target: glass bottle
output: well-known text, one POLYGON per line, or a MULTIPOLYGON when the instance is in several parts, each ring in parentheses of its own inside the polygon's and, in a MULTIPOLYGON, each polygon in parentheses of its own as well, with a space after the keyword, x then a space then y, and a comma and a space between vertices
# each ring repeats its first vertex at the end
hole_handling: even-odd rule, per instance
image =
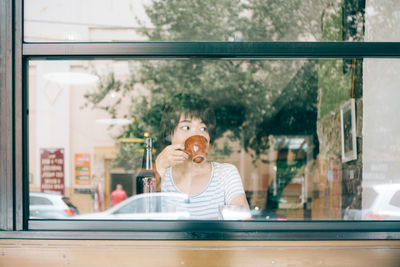
POLYGON ((150 138, 145 138, 145 145, 142 163, 142 168, 136 178, 136 194, 138 194, 156 192, 156 177, 152 167, 152 138, 148 137, 150 138))

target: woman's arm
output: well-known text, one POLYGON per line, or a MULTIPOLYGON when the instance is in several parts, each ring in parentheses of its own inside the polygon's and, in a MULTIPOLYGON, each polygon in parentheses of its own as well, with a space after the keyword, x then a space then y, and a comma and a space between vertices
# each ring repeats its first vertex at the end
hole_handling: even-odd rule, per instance
POLYGON ((234 197, 229 204, 232 205, 241 207, 247 210, 249 210, 249 206, 245 195, 243 194, 241 194, 234 197))
POLYGON ((225 196, 228 201, 227 204, 241 207, 249 211, 249 205, 246 198, 245 192, 243 186, 241 177, 238 170, 235 166, 231 164, 226 163, 222 165, 224 175, 223 178, 224 184, 225 196))
POLYGON ((184 145, 182 144, 178 144, 176 145, 170 145, 168 146, 157 156, 155 164, 156 166, 156 170, 162 179, 164 177, 165 173, 168 168, 176 165, 182 163, 190 157, 184 151, 184 145))

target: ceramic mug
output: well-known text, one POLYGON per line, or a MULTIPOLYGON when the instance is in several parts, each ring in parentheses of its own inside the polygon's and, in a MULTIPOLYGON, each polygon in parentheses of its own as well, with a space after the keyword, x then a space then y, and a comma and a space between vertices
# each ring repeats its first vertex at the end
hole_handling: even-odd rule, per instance
POLYGON ((205 160, 207 151, 208 143, 207 139, 203 136, 199 135, 195 135, 186 139, 185 144, 185 151, 189 156, 191 160, 195 163, 201 163, 205 160))

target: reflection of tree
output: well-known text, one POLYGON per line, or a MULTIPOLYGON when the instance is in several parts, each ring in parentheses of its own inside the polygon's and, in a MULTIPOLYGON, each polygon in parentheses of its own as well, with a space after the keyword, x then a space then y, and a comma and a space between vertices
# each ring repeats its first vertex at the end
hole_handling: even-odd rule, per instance
MULTIPOLYGON (((269 146, 268 135, 312 135, 314 143, 314 155, 318 150, 318 139, 316 133, 318 86, 318 73, 323 66, 316 60, 192 60, 159 60, 132 62, 130 78, 126 81, 116 81, 111 73, 108 79, 103 77, 102 82, 96 92, 87 94, 87 101, 99 107, 101 102, 110 92, 121 92, 121 98, 130 98, 131 106, 127 117, 135 119, 132 124, 123 128, 120 137, 142 137, 146 131, 153 135, 159 132, 159 125, 165 102, 179 92, 195 92, 202 95, 209 100, 216 114, 217 126, 216 139, 228 132, 230 140, 237 140, 247 151, 251 150, 256 156, 266 152, 269 146), (147 90, 138 90, 138 84, 147 90)), ((301 1, 261 0, 180 1, 176 0, 158 0, 150 3, 145 9, 153 27, 149 28, 143 27, 139 32, 151 41, 278 41, 329 40, 329 36, 337 36, 343 25, 333 23, 322 27, 322 16, 335 16, 327 11, 332 0, 301 1)), ((136 143, 121 143, 117 163, 128 168, 137 168, 136 151, 141 145, 136 143)), ((304 164, 302 160, 288 167, 282 162, 278 162, 278 176, 283 177, 282 188, 304 164)), ((340 75, 336 68, 323 69, 325 78, 340 75)), ((223 156, 231 152, 230 148, 226 147, 214 149, 223 156)), ((115 105, 102 108, 115 117, 115 105)), ((158 152, 162 147, 162 139, 154 143, 158 152)), ((339 1, 332 1, 339 5, 339 1)))
MULTIPOLYGON (((252 149, 258 154, 263 153, 268 147, 267 137, 271 131, 279 131, 290 127, 292 133, 302 126, 294 120, 301 119, 310 120, 308 114, 316 108, 313 101, 303 110, 291 111, 288 115, 286 105, 293 105, 303 109, 305 106, 295 104, 296 98, 288 91, 283 94, 282 90, 304 64, 304 60, 267 61, 259 60, 238 61, 172 60, 163 61, 143 61, 139 64, 132 64, 130 80, 128 82, 116 81, 112 75, 107 79, 103 78, 98 91, 87 95, 88 101, 97 105, 111 91, 123 92, 122 97, 132 96, 133 85, 139 83, 151 92, 151 100, 147 94, 133 98, 129 116, 136 118, 136 122, 123 130, 121 137, 141 137, 144 131, 152 133, 158 132, 158 125, 165 100, 180 92, 195 92, 200 93, 211 101, 216 113, 218 126, 216 138, 230 130, 232 140, 240 140, 246 149, 252 149), (293 114, 300 114, 302 118, 293 114)), ((254 41, 297 40, 310 35, 316 40, 321 36, 318 16, 321 12, 325 1, 313 1, 312 5, 303 1, 261 1, 257 0, 243 1, 236 0, 210 1, 188 1, 163 0, 152 2, 145 10, 154 27, 142 29, 141 33, 150 40, 161 41, 212 41, 249 40, 254 41)), ((308 95, 307 91, 315 88, 299 86, 293 88, 298 96, 308 95)), ((101 107, 115 117, 115 106, 101 107)), ((138 149, 135 145, 129 144, 130 149, 138 149)), ((155 146, 160 149, 160 141, 155 146)), ((129 150, 120 148, 125 152, 129 150)), ((307 80, 311 78, 303 76, 307 80)))
POLYGON ((400 27, 398 27, 398 23, 400 18, 399 7, 399 0, 372 0, 364 1, 368 3, 365 12, 366 20, 368 24, 374 26, 366 27, 366 34, 365 32, 366 41, 376 41, 380 42, 385 41, 398 41, 400 34, 400 27))
POLYGON ((146 7, 146 12, 152 23, 153 29, 143 29, 142 33, 151 40, 160 41, 279 41, 320 40, 321 34, 320 18, 324 8, 332 0, 316 0, 310 1, 294 0, 290 1, 272 0, 249 0, 245 1, 237 0, 222 0, 218 1, 208 0, 199 1, 157 0, 146 7))
POLYGON ((281 198, 282 193, 286 186, 290 183, 292 179, 298 175, 304 176, 304 167, 307 162, 306 161, 305 152, 301 149, 294 151, 289 152, 289 148, 278 148, 278 158, 276 164, 277 170, 275 180, 276 178, 275 186, 270 187, 267 192, 266 209, 274 212, 278 209, 281 198), (295 157, 294 160, 290 161, 287 160, 287 153, 295 153, 295 157))
MULTIPOLYGON (((296 74, 283 91, 276 106, 281 109, 271 117, 271 121, 265 123, 266 128, 265 131, 277 135, 297 135, 312 136, 313 144, 308 144, 307 149, 313 149, 309 146, 313 147, 315 156, 318 152, 319 145, 316 131, 317 113, 317 95, 318 91, 317 66, 315 61, 308 61, 296 74)), ((293 161, 288 161, 287 156, 289 149, 281 144, 278 148, 278 157, 276 163, 277 170, 275 180, 276 187, 270 187, 267 193, 266 206, 267 210, 277 211, 282 192, 295 176, 304 169, 307 159, 304 151, 302 147, 297 151, 292 151, 296 155, 293 161)))
POLYGON ((344 126, 344 149, 345 153, 351 152, 353 148, 352 146, 353 144, 352 140, 353 140, 352 134, 351 115, 351 111, 346 111, 343 116, 344 126))

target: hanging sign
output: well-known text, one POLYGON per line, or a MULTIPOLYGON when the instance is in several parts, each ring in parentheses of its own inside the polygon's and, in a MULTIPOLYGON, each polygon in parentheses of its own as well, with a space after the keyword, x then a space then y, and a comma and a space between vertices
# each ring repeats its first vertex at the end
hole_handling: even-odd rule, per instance
POLYGON ((41 186, 41 192, 55 192, 64 195, 64 191, 65 187, 64 182, 65 175, 64 170, 64 148, 40 148, 40 164, 41 186))
POLYGON ((78 153, 76 154, 75 155, 75 184, 80 185, 90 185, 91 182, 90 177, 90 154, 88 153, 78 153))

